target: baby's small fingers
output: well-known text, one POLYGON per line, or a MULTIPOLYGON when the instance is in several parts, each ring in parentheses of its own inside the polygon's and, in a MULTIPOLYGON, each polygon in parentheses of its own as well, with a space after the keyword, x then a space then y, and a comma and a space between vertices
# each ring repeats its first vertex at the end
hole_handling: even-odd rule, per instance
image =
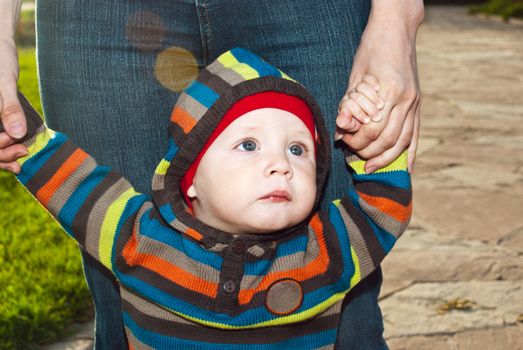
POLYGON ((346 102, 346 110, 347 108, 349 114, 351 115, 361 123, 363 124, 367 124, 371 122, 371 119, 367 113, 362 107, 355 99, 351 98, 346 102))
POLYGON ((347 103, 348 108, 356 117, 360 122, 365 123, 370 122, 370 118, 375 121, 380 121, 381 117, 377 108, 366 96, 360 93, 356 92, 355 93, 351 93, 349 101, 347 103))
POLYGON ((373 75, 369 74, 365 74, 362 79, 362 81, 368 84, 377 92, 380 90, 380 86, 377 78, 373 75))
POLYGON ((372 88, 372 86, 366 83, 362 82, 361 82, 357 84, 356 88, 356 92, 360 93, 362 94, 374 104, 377 109, 381 110, 384 106, 384 102, 380 97, 376 91, 372 88))

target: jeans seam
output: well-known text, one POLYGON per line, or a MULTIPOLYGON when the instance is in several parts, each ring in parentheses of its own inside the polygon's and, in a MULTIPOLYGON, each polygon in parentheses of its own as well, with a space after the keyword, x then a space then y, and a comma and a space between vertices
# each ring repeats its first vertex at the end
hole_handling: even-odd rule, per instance
POLYGON ((210 18, 208 13, 208 9, 206 0, 198 1, 200 0, 195 0, 196 7, 200 31, 202 50, 202 55, 203 63, 204 67, 208 65, 210 61, 212 50, 212 33, 210 27, 210 18))

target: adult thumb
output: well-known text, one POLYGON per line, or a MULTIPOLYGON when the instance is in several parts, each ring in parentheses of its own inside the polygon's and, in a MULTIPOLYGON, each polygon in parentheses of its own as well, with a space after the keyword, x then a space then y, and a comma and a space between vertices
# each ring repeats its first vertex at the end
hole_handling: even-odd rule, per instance
POLYGON ((21 139, 26 135, 27 129, 26 118, 16 93, 16 87, 13 93, 8 92, 6 89, 0 92, 0 118, 5 131, 12 139, 21 139))

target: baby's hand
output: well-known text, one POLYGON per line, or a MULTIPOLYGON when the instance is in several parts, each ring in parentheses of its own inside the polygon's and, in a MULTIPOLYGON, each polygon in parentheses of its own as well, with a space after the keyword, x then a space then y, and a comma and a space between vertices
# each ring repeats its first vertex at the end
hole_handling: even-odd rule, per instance
POLYGON ((356 86, 345 94, 340 103, 338 110, 338 115, 336 120, 337 128, 335 139, 340 139, 344 133, 352 133, 358 131, 362 124, 366 124, 372 121, 376 122, 381 120, 380 110, 384 108, 384 102, 378 95, 380 88, 379 84, 376 78, 372 75, 367 74, 363 78, 356 86))

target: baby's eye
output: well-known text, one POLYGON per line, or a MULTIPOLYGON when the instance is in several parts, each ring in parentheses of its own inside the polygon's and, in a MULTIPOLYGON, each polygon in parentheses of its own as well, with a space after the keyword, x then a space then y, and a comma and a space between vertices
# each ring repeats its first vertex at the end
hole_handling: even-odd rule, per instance
POLYGON ((298 144, 293 144, 295 145, 291 145, 289 149, 290 153, 296 156, 300 156, 303 155, 304 151, 304 147, 298 144))
POLYGON ((256 142, 252 140, 244 140, 237 146, 240 150, 250 152, 255 151, 257 147, 256 142))

